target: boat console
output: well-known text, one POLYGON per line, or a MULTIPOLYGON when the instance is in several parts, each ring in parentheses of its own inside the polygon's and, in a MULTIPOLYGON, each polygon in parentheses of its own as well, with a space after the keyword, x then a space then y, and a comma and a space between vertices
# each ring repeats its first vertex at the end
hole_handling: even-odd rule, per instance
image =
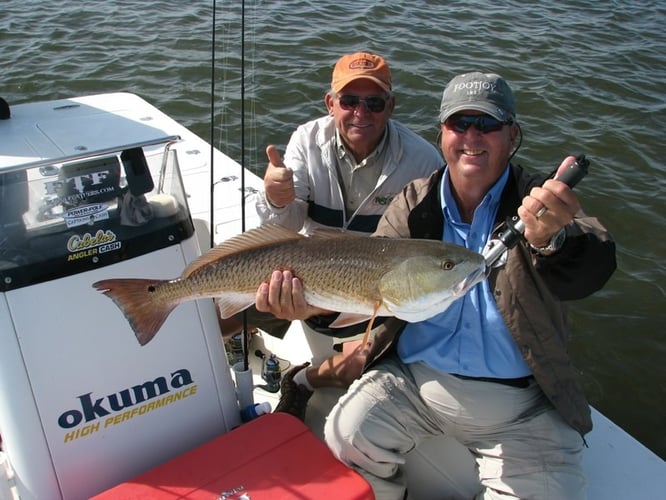
POLYGON ((180 242, 192 236, 194 228, 188 212, 184 189, 177 168, 175 152, 168 147, 176 138, 165 137, 166 145, 159 153, 165 160, 157 172, 161 189, 157 191, 142 147, 136 146, 115 153, 88 157, 74 161, 39 162, 26 169, 0 173, 0 290, 10 290, 94 269, 151 252, 180 242))
POLYGON ((134 95, 130 102, 118 95, 115 101, 76 99, 13 106, 11 119, 0 121, 0 392, 0 431, 3 447, 14 472, 16 490, 21 499, 62 498, 86 498, 183 453, 241 424, 238 405, 212 299, 185 303, 170 316, 150 346, 140 346, 126 318, 112 302, 91 285, 106 278, 176 278, 201 251, 180 169, 200 169, 202 157, 177 150, 195 151, 191 136, 182 137, 183 130, 134 95))

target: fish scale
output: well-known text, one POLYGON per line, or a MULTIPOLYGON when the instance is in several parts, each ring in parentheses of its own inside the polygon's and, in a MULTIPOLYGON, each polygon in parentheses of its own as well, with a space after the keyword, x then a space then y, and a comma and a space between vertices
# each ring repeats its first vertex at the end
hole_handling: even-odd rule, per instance
MULTIPOLYGON (((358 244, 353 246, 337 245, 327 240, 321 241, 314 239, 304 238, 296 243, 284 242, 230 257, 192 273, 189 278, 202 282, 201 289, 216 295, 221 288, 245 292, 255 294, 259 283, 269 280, 273 270, 289 270, 302 281, 306 289, 328 290, 335 293, 345 292, 358 298, 375 300, 379 299, 376 283, 388 268, 384 259, 380 261, 370 255, 360 256, 355 252, 366 250, 363 244, 367 238, 359 237, 358 244), (312 259, 312 255, 324 255, 319 259, 312 259)), ((377 245, 367 245, 367 250, 375 249, 377 245)))

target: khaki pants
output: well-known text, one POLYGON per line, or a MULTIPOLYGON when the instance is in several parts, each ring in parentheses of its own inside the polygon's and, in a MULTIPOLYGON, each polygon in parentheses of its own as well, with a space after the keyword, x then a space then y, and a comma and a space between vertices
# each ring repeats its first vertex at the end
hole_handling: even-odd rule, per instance
POLYGON ((531 498, 536 499, 582 499, 585 495, 585 480, 581 465, 583 441, 580 435, 563 421, 534 381, 526 388, 515 388, 494 383, 460 379, 433 369, 422 363, 404 365, 392 356, 385 359, 355 382, 332 410, 325 425, 325 439, 332 451, 340 460, 359 471, 372 484, 376 497, 381 500, 404 499, 405 483, 399 469, 405 455, 427 437, 442 434, 454 437, 470 450, 476 460, 479 479, 483 489, 476 495, 477 499, 531 498))

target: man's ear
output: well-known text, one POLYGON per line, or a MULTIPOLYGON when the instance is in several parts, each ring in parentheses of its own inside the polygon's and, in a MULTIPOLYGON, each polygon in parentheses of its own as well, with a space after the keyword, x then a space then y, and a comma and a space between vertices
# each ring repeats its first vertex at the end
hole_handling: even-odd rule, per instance
POLYGON ((391 115, 392 115, 393 111, 394 111, 396 103, 396 99, 395 95, 391 94, 391 96, 388 101, 388 108, 391 115))
POLYGON ((325 94, 325 99, 324 99, 328 114, 332 116, 333 114, 334 98, 330 91, 325 94))
POLYGON ((516 139, 518 138, 520 130, 516 122, 514 122, 511 126, 511 130, 510 134, 511 144, 515 146, 516 139))

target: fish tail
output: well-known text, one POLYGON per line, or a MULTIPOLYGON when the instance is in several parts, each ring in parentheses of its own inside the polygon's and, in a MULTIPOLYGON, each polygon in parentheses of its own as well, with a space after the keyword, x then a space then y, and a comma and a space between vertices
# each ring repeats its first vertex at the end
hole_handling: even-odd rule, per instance
POLYGON ((156 286, 166 282, 166 280, 134 279, 109 279, 96 282, 93 287, 110 297, 123 313, 133 330, 140 345, 145 345, 154 337, 173 309, 178 305, 178 301, 172 301, 156 300, 154 291, 156 286))

